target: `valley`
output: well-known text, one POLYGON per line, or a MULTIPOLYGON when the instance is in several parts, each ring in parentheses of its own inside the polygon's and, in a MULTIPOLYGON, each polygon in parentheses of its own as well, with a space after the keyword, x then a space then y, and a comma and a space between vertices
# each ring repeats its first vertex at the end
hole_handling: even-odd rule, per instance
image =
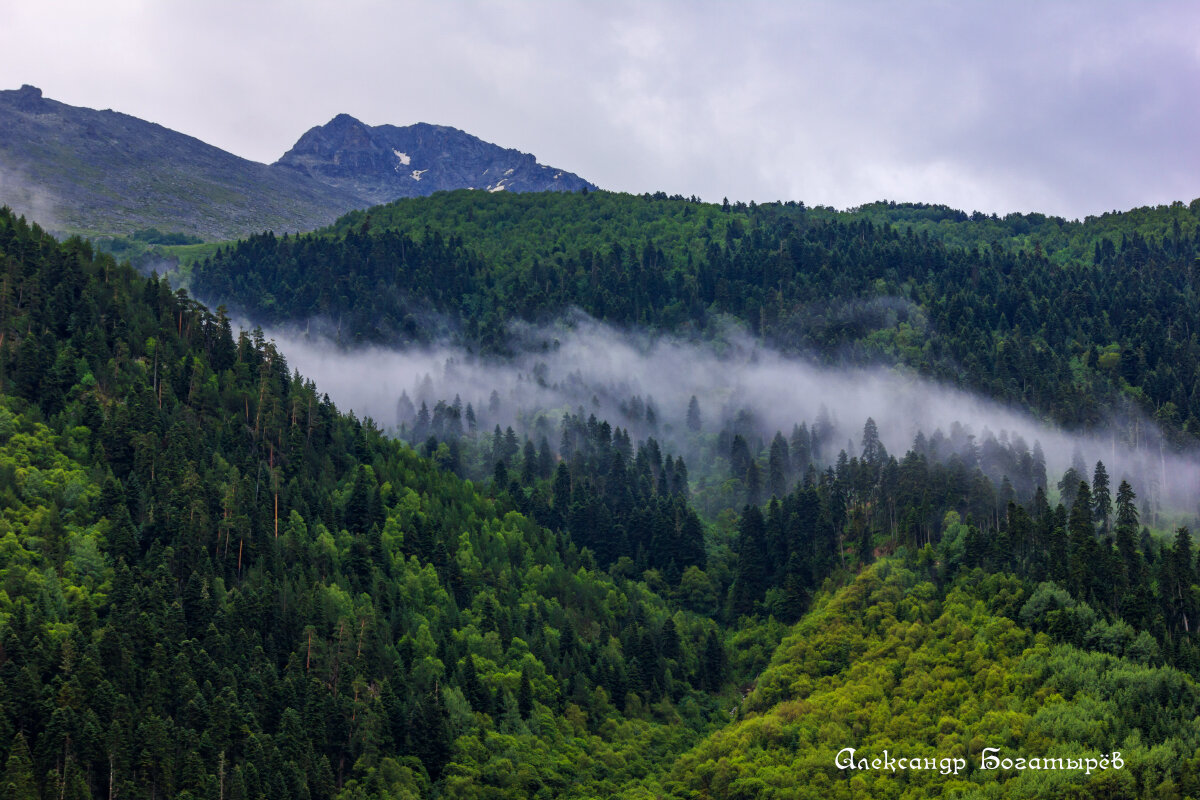
POLYGON ((0 420, 3 517, 0 521, 0 761, 14 797, 570 797, 1041 796, 1186 797, 1198 788, 1197 522, 1195 268, 1200 239, 1196 202, 1077 222, 1024 216, 972 219, 943 208, 881 204, 843 212, 791 204, 746 206, 591 191, 584 193, 439 193, 352 213, 313 234, 262 234, 207 249, 187 267, 187 290, 137 272, 78 236, 59 241, 7 211, 0 218, 3 269, 0 420), (1124 768, 1103 773, 990 771, 977 767, 985 746, 1040 758, 1121 752, 1124 768), (844 746, 966 760, 963 773, 845 773, 833 759, 844 746))

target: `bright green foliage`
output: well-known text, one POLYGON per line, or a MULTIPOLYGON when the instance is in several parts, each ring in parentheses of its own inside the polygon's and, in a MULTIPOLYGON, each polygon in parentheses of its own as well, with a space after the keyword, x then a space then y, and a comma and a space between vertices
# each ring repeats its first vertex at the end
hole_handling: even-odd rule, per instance
POLYGON ((462 782, 524 796, 603 795, 614 780, 634 780, 691 744, 706 730, 725 676, 705 667, 705 659, 724 660, 715 622, 671 605, 643 581, 599 572, 579 547, 378 432, 373 423, 342 414, 256 332, 234 338, 226 318, 74 241, 60 244, 3 211, 0 215, 0 389, 0 761, 16 791, 25 792, 30 774, 46 797, 142 797, 418 797, 462 782))
POLYGON ((737 712, 740 721, 709 737, 659 776, 654 788, 666 797, 846 798, 869 797, 923 798, 953 791, 964 797, 1067 797, 1075 786, 1082 796, 1154 797, 1170 786, 1196 780, 1194 755, 1200 744, 1200 686, 1179 672, 1049 643, 1004 616, 1004 597, 1023 592, 1015 579, 971 574, 943 592, 911 571, 883 565, 863 573, 850 586, 824 599, 783 641, 770 664, 737 712), (1083 757, 1121 751, 1124 770, 1086 778, 1081 771, 980 771, 982 748, 999 747, 1010 757, 1083 757), (839 771, 835 766, 835 754, 844 747, 855 747, 861 755, 966 758, 969 767, 958 775, 929 771, 839 771), (1166 709, 1155 698, 1172 697, 1166 709))
MULTIPOLYGON (((1139 528, 1132 487, 1117 490, 1114 542, 1098 537, 1094 491, 1076 471, 1063 478, 1065 506, 1049 507, 1044 459, 1017 441, 974 443, 963 429, 919 437, 904 457, 889 456, 868 420, 860 454, 834 453, 826 419, 758 442, 697 411, 687 454, 698 477, 695 493, 684 460, 603 421, 565 415, 558 449, 503 431, 476 433, 473 413, 444 403, 416 414, 426 457, 333 406, 259 331, 234 337, 227 318, 73 240, 62 244, 0 211, 0 761, 10 793, 49 797, 381 798, 385 797, 920 796, 955 787, 984 796, 1096 794, 1196 792, 1196 552, 1187 528, 1161 544, 1139 528), (836 774, 831 753, 847 745, 972 755, 991 745, 1049 754, 1122 748, 1130 771, 1081 783, 1077 775, 879 777, 836 774), (483 494, 461 474, 492 481, 483 494)), ((850 268, 858 241, 893 255, 918 295, 944 279, 931 258, 964 287, 971 270, 1042 269, 1035 256, 950 253, 938 242, 853 222, 795 208, 721 210, 679 201, 598 196, 607 212, 659 204, 690 238, 640 249, 637 271, 627 250, 590 253, 596 287, 573 249, 542 276, 531 254, 529 272, 559 293, 531 294, 521 275, 430 231, 417 240, 351 227, 343 241, 261 237, 214 260, 276 288, 288 309, 311 288, 257 272, 248 258, 330 258, 346 293, 308 296, 318 306, 371 294, 355 267, 410 269, 413 288, 458 281, 430 303, 493 303, 475 334, 500 333, 504 321, 569 302, 607 303, 607 318, 668 324, 721 311, 758 319, 764 336, 786 330, 756 302, 772 292, 793 299, 845 273, 849 294, 865 276, 850 268), (815 270, 758 274, 762 252, 810 257, 815 270), (703 300, 666 303, 660 280, 703 300), (550 297, 545 308, 519 308, 515 298, 550 297), (602 294, 622 277, 647 284, 602 294), (393 247, 412 248, 396 268, 393 247)), ((556 234, 528 240, 555 258, 556 234)), ((1181 233, 1170 241, 1176 259, 1189 245, 1181 233)), ((877 276, 869 291, 892 290, 877 276)))
POLYGON ((95 507, 100 492, 86 469, 58 448, 61 442, 78 453, 86 453, 87 431, 74 428, 63 441, 44 425, 12 412, 13 401, 0 396, 0 469, 3 515, 0 519, 0 624, 10 615, 15 597, 36 598, 47 614, 47 622, 65 623, 72 613, 104 602, 112 565, 103 548, 113 528, 107 520, 96 520, 95 507))

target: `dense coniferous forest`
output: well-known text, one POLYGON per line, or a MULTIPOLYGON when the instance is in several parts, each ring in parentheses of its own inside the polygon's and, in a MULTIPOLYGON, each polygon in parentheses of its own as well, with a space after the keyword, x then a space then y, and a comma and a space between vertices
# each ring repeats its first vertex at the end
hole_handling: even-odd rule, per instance
MULTIPOLYGON (((1200 795, 1199 559, 1188 527, 1161 529, 1138 510, 1143 487, 1110 480, 1103 462, 1048 476, 1040 447, 1015 439, 922 432, 904 454, 887 452, 873 419, 844 447, 815 418, 770 437, 688 407, 681 451, 668 451, 642 398, 630 398, 635 424, 568 409, 551 427, 504 428, 490 412, 447 398, 402 408, 398 439, 338 408, 259 331, 234 333, 228 317, 74 239, 61 243, 7 211, 0 216, 0 787, 12 798, 775 797, 924 796, 1183 797, 1200 795), (857 773, 834 766, 839 748, 967 759, 964 772, 857 773), (979 770, 984 746, 1028 756, 1075 758, 1121 753, 1123 770, 979 770)), ((571 306, 619 323, 702 332, 728 314, 783 348, 814 350, 830 360, 891 360, 968 384, 1068 423, 1092 423, 1127 401, 1154 414, 1179 444, 1196 434, 1195 256, 1200 243, 1193 207, 1073 224, 1023 218, 963 220, 942 209, 877 207, 846 215, 798 206, 707 206, 691 200, 599 194, 503 197, 456 193, 375 209, 314 236, 251 238, 194 267, 193 286, 274 322, 318 315, 346 340, 416 341, 448 333, 489 352, 507 348, 510 321, 549 319, 571 306)))
POLYGON ((729 315, 783 350, 815 354, 828 361, 902 363, 940 380, 963 385, 1074 427, 1099 423, 1125 407, 1142 409, 1179 441, 1200 435, 1200 241, 1200 201, 1070 222, 1041 215, 971 216, 942 207, 879 204, 844 213, 797 204, 715 205, 661 195, 582 194, 499 196, 462 191, 355 212, 327 231, 298 237, 255 236, 196 264, 191 278, 198 294, 231 302, 265 324, 291 322, 329 324, 343 343, 417 341, 451 334, 486 350, 505 350, 511 320, 550 320, 573 306, 610 323, 659 329, 702 331, 729 315))
POLYGON ((585 551, 455 477, 336 407, 287 367, 286 357, 256 334, 234 337, 225 318, 73 240, 63 245, 6 214, 0 221, 5 283, 5 349, 3 591, 0 595, 0 668, 5 780, 23 789, 13 797, 359 797, 423 796, 435 786, 502 784, 518 794, 561 795, 569 786, 596 795, 645 772, 654 756, 686 745, 705 729, 728 675, 720 631, 711 620, 673 606, 642 584, 601 573, 585 551))

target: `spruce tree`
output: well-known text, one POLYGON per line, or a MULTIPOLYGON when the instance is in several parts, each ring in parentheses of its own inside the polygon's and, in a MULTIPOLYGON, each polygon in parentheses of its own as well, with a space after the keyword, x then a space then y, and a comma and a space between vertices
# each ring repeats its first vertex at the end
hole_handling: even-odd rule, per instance
POLYGON ((726 658, 723 646, 716 631, 710 630, 705 643, 700 666, 701 674, 701 684, 710 691, 717 691, 724 684, 726 668, 726 658))
POLYGON ((769 451, 768 470, 768 489, 772 497, 782 498, 786 493, 787 480, 790 469, 789 447, 786 440, 780 432, 776 432, 769 451))
POLYGON ((686 415, 686 424, 689 431, 696 432, 700 432, 702 425, 702 418, 699 404, 696 396, 692 395, 690 399, 686 415))
POLYGON ((518 707, 518 711, 522 719, 528 720, 532 713, 534 705, 534 699, 531 681, 528 668, 524 668, 522 672, 521 680, 517 699, 518 707))
POLYGON ((7 800, 39 800, 39 794, 34 777, 32 758, 23 734, 19 731, 13 740, 3 774, 0 778, 0 795, 7 800))
POLYGON ((1111 507, 1111 497, 1109 477, 1102 461, 1097 461, 1092 482, 1092 498, 1095 509, 1095 519, 1100 525, 1100 531, 1104 534, 1110 533, 1111 507))
POLYGON ((877 425, 872 418, 868 418, 865 423, 862 438, 862 461, 872 467, 872 469, 877 469, 886 458, 886 453, 879 436, 877 425))
POLYGON ((1139 522, 1139 516, 1136 504, 1137 495, 1127 481, 1123 480, 1118 488, 1116 503, 1116 525, 1119 532, 1123 528, 1127 529, 1131 538, 1136 535, 1139 522))
POLYGON ((757 506, 747 505, 743 510, 738 526, 738 559, 735 579, 732 590, 732 609, 735 615, 747 615, 753 612, 755 603, 762 598, 766 588, 769 568, 765 532, 765 521, 761 511, 757 506))
POLYGON ((1068 522, 1068 549, 1070 590, 1079 597, 1084 598, 1090 590, 1095 567, 1095 531, 1093 517, 1093 508, 1088 483, 1080 481, 1068 522))

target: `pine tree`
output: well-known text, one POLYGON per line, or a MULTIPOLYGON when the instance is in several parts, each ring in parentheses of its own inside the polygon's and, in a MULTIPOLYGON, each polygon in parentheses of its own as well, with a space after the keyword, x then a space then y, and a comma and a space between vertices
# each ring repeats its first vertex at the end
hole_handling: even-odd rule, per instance
POLYGON ((1191 533, 1187 527, 1179 527, 1176 532, 1176 539, 1168 557, 1162 560, 1170 564, 1170 585, 1162 587, 1165 602, 1172 609, 1172 614, 1185 634, 1190 634, 1195 625, 1195 620, 1197 615, 1195 593, 1191 590, 1197 581, 1196 568, 1193 561, 1191 533))
POLYGON ((747 443, 741 434, 735 434, 730 443, 729 453, 731 477, 738 480, 745 480, 749 468, 752 461, 752 457, 747 443))
POLYGON ((526 439, 522 449, 521 482, 525 486, 531 486, 538 475, 537 458, 536 450, 532 440, 526 439))
POLYGON ((880 439, 876 423, 872 418, 868 418, 865 423, 862 438, 862 461, 867 464, 875 471, 886 459, 887 455, 880 439))
POLYGON ((777 432, 770 447, 768 465, 768 490, 773 497, 783 498, 786 493, 786 485, 790 467, 789 447, 781 432, 777 432))
POLYGON ((426 403, 422 401, 414 426, 413 433, 413 438, 418 440, 425 436, 429 431, 431 420, 429 411, 426 403))
POLYGON ((784 576, 782 591, 782 597, 779 612, 785 622, 794 622, 799 620, 808 606, 810 595, 808 585, 809 567, 803 560, 799 553, 793 553, 788 560, 784 576))
POLYGON ((1136 534, 1139 523, 1139 516, 1136 504, 1137 496, 1127 481, 1123 480, 1118 489, 1116 504, 1116 525, 1119 532, 1121 528, 1127 529, 1131 538, 1136 534))
POLYGON ((1092 498, 1095 509, 1095 520, 1100 523, 1100 529, 1102 533, 1107 535, 1110 531, 1111 510, 1111 498, 1109 477, 1102 461, 1097 461, 1092 482, 1092 498))
POLYGON ((674 621, 672 617, 668 617, 665 621, 659 635, 659 651, 665 659, 679 661, 682 657, 680 641, 674 621))
POLYGON ((714 630, 710 630, 705 642, 700 668, 702 685, 710 691, 719 690, 725 680, 726 664, 726 656, 720 639, 714 630))
POLYGON ((554 460, 548 440, 543 436, 539 444, 537 459, 537 474, 540 479, 550 479, 554 468, 554 460))
POLYGON ((732 609, 735 615, 747 615, 752 613, 756 602, 761 599, 767 587, 769 567, 767 560, 767 546, 765 532, 765 520, 758 506, 748 505, 743 510, 738 526, 739 533, 737 542, 738 558, 736 576, 732 590, 732 609))
POLYGON ((1039 487, 1048 490, 1048 481, 1046 469, 1045 456, 1039 441, 1035 440, 1032 452, 1032 476, 1035 488, 1039 487))
POLYGON ((681 456, 676 456, 672 478, 671 493, 682 497, 686 497, 689 491, 688 480, 688 474, 686 466, 681 456))
POLYGON ((534 705, 534 698, 531 681, 528 668, 522 670, 521 681, 517 697, 518 711, 522 719, 528 720, 532 714, 534 705))
MULTIPOLYGON (((1074 506, 1079 486, 1084 482, 1085 476, 1073 467, 1069 467, 1057 485, 1063 506, 1070 509, 1074 506)), ((1091 508, 1088 514, 1092 513, 1091 508)))
POLYGON ((762 502, 762 488, 761 471, 756 461, 751 460, 745 474, 745 480, 747 497, 747 501, 750 505, 755 506, 762 502))
POLYGON ((793 474, 802 475, 806 472, 810 465, 811 447, 811 440, 808 428, 806 423, 802 423, 793 427, 790 444, 793 474))
POLYGON ((0 795, 7 800, 40 800, 33 772, 32 758, 23 734, 18 732, 13 740, 3 774, 0 778, 0 795))
POLYGON ((1094 510, 1087 482, 1080 481, 1068 522, 1068 548, 1070 588, 1078 597, 1086 597, 1092 586, 1092 579, 1096 565, 1094 556, 1096 549, 1095 545, 1094 510))
POLYGON ((428 693, 416 699, 409 722, 407 748, 419 758, 433 781, 438 779, 451 753, 451 734, 446 709, 439 693, 428 693))
POLYGON ((699 404, 696 396, 692 395, 690 399, 686 415, 686 424, 689 431, 696 432, 700 431, 702 426, 702 418, 699 404))

